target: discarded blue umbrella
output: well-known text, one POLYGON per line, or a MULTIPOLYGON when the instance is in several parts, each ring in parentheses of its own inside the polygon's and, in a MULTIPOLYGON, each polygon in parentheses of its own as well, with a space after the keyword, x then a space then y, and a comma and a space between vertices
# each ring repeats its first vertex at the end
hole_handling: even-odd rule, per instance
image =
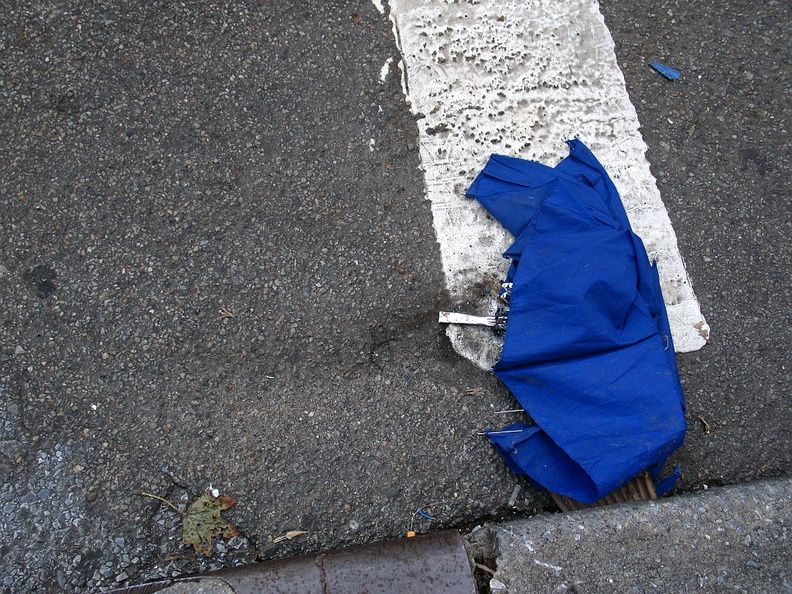
POLYGON ((502 356, 493 369, 532 418, 536 425, 515 424, 488 434, 509 466, 550 491, 592 504, 647 469, 656 477, 670 453, 682 444, 686 427, 685 406, 657 270, 649 261, 642 240, 633 233, 617 191, 601 164, 581 141, 569 141, 570 155, 555 167, 494 154, 468 190, 468 195, 477 198, 516 238, 504 255, 513 261, 506 282, 512 283, 502 356))

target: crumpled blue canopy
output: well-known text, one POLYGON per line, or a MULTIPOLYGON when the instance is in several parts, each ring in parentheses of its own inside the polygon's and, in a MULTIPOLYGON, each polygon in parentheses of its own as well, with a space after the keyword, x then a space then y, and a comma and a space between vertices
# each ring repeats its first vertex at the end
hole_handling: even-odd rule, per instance
POLYGON ((647 469, 656 477, 670 453, 682 444, 686 428, 684 399, 678 375, 670 330, 656 267, 650 263, 641 239, 633 233, 617 191, 601 164, 581 141, 569 140, 570 154, 554 168, 513 157, 493 155, 467 191, 516 237, 504 256, 513 259, 507 280, 513 283, 502 356, 494 370, 535 422, 535 426, 518 423, 488 434, 511 468, 549 490, 589 504, 597 501, 647 469))

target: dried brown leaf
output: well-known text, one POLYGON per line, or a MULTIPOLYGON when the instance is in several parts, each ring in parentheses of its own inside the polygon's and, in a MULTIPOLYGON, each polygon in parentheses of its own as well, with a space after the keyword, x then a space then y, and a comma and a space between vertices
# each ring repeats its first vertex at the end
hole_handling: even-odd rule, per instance
POLYGON ((294 531, 289 531, 285 534, 281 536, 274 539, 272 543, 279 543, 286 540, 290 540, 297 537, 307 534, 307 531, 301 530, 292 530, 294 531))
POLYGON ((212 549, 212 539, 217 536, 228 538, 241 534, 235 527, 221 516, 221 512, 228 509, 237 502, 234 498, 224 495, 214 496, 210 493, 206 493, 191 504, 183 515, 183 542, 194 547, 195 551, 211 557, 212 549))

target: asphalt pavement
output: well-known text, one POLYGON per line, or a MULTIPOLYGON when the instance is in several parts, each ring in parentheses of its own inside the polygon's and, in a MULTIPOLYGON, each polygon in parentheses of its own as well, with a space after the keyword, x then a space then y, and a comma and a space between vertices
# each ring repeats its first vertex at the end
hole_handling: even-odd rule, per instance
POLYGON ((792 147, 788 132, 790 124, 790 48, 784 41, 792 31, 792 8, 785 2, 616 2, 605 0, 600 5, 616 45, 616 52, 649 149, 648 158, 675 229, 696 293, 712 330, 710 343, 699 352, 676 357, 687 399, 690 430, 676 461, 686 469, 680 488, 687 490, 788 474, 792 465, 790 358, 792 301, 790 196, 792 188, 789 163, 792 147), (656 60, 675 67, 683 73, 683 79, 671 84, 646 66, 656 60))
MULTIPOLYGON (((436 322, 436 311, 448 305, 419 161, 416 120, 403 99, 398 76, 381 77, 383 65, 399 58, 388 17, 367 2, 114 3, 21 1, 0 12, 0 304, 0 411, 1 583, 4 591, 89 591, 404 535, 522 517, 553 508, 547 496, 511 474, 478 430, 503 424, 496 412, 515 404, 496 379, 456 356, 436 322), (213 557, 199 556, 181 542, 180 516, 141 490, 182 505, 211 485, 238 502, 225 513, 242 534, 216 542, 213 557)), ((602 7, 649 150, 648 155, 713 337, 702 351, 678 356, 690 420, 687 442, 671 461, 684 467, 679 492, 790 474, 790 210, 789 71, 790 5, 779 2, 604 2, 602 7), (655 59, 681 69, 684 78, 671 84, 646 66, 655 59)))

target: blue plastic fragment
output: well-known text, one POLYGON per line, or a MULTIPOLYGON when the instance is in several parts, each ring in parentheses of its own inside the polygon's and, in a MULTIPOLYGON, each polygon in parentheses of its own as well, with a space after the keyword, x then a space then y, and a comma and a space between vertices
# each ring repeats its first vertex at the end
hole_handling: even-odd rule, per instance
POLYGON ((430 515, 425 512, 423 508, 418 508, 416 511, 418 514, 427 519, 432 521, 436 521, 437 518, 430 515))
POLYGON ((657 496, 663 496, 676 486, 677 481, 682 475, 682 469, 678 466, 674 466, 672 474, 657 481, 655 487, 657 496))
POLYGON ((649 65, 666 78, 673 81, 677 80, 681 78, 681 72, 675 69, 658 62, 651 62, 649 65))

